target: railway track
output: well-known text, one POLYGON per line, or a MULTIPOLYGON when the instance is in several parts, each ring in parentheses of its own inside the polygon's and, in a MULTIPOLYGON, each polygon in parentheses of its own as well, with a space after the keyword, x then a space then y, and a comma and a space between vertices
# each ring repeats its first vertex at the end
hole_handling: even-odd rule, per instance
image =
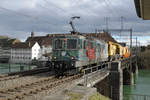
POLYGON ((13 88, 4 89, 0 90, 0 100, 21 100, 27 96, 31 96, 33 94, 37 94, 39 92, 43 92, 41 91, 51 89, 62 84, 66 82, 72 81, 72 80, 80 78, 81 75, 73 75, 75 76, 71 76, 60 79, 53 77, 55 76, 44 78, 35 82, 30 83, 21 85, 22 86, 11 87, 13 88))
POLYGON ((9 73, 6 75, 1 75, 0 78, 0 82, 3 81, 5 81, 19 78, 24 76, 38 74, 39 73, 48 72, 49 70, 49 68, 47 67, 43 68, 40 68, 26 71, 17 72, 9 73))

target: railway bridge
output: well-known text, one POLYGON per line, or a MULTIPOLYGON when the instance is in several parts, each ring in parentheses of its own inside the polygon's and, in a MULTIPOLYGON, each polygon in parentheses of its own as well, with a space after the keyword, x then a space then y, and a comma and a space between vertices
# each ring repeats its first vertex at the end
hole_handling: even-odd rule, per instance
POLYGON ((64 77, 63 77, 59 79, 54 77, 52 72, 48 72, 50 68, 43 68, 26 71, 15 73, 11 73, 5 76, 0 76, 0 81, 1 85, 0 90, 0 100, 15 100, 17 99, 22 100, 22 98, 28 98, 23 100, 31 100, 29 96, 30 93, 31 97, 33 94, 32 100, 38 100, 36 99, 45 100, 73 100, 71 96, 76 97, 74 98, 85 97, 85 99, 81 99, 84 100, 90 100, 87 97, 97 93, 98 92, 101 94, 110 98, 113 100, 122 100, 123 98, 123 84, 128 84, 133 85, 134 83, 133 74, 134 72, 138 73, 137 61, 137 57, 136 56, 132 56, 131 58, 122 59, 110 62, 101 63, 101 64, 93 66, 84 70, 84 75, 80 75, 80 74, 72 76, 64 77), (39 93, 42 91, 47 93, 43 96, 38 96, 40 95, 44 95, 39 93), (22 83, 15 83, 19 80, 22 83), (69 97, 71 99, 66 99, 69 97), (47 72, 49 73, 44 73, 47 72), (26 76, 28 77, 23 77, 26 76), (38 95, 33 95, 36 94, 38 95))
MULTIPOLYGON (((87 74, 86 75, 86 71, 85 74, 81 80, 80 80, 79 84, 81 84, 88 87, 95 87, 99 93, 100 93, 108 97, 112 98, 112 100, 122 100, 123 98, 123 85, 125 84, 132 85, 134 84, 134 80, 133 73, 138 73, 138 69, 136 57, 134 55, 132 58, 128 58, 120 60, 104 63, 105 64, 95 66, 95 69, 97 66, 97 70, 101 65, 101 69, 92 72, 93 69, 89 69, 91 70, 91 73, 87 74)), ((89 70, 88 68, 87 70, 89 70)))

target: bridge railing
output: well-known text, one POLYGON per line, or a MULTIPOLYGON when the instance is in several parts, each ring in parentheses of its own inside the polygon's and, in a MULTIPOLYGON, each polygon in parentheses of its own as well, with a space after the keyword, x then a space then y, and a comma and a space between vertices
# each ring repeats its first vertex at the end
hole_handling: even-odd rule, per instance
POLYGON ((102 63, 104 64, 94 66, 86 69, 84 69, 84 76, 83 74, 84 82, 84 86, 87 86, 88 81, 97 77, 96 75, 99 73, 104 72, 107 70, 108 70, 108 63, 102 63))
POLYGON ((150 95, 146 95, 134 94, 125 94, 123 98, 123 100, 150 100, 150 95))

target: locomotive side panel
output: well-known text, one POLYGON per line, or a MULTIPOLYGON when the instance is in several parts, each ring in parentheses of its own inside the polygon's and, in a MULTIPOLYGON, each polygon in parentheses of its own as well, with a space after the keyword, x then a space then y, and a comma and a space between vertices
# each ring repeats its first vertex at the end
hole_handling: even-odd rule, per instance
POLYGON ((96 49, 96 55, 99 62, 108 61, 108 44, 105 42, 99 40, 97 43, 97 49, 96 47, 97 51, 96 49))

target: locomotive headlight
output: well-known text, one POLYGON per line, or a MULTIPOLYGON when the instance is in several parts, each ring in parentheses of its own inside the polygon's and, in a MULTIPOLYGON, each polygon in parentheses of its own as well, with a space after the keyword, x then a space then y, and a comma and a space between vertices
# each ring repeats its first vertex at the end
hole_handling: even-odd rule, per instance
POLYGON ((61 55, 64 56, 66 55, 66 52, 64 51, 62 51, 61 55))
POLYGON ((74 60, 76 58, 72 56, 71 59, 74 60))
POLYGON ((56 59, 56 57, 53 58, 56 59))

